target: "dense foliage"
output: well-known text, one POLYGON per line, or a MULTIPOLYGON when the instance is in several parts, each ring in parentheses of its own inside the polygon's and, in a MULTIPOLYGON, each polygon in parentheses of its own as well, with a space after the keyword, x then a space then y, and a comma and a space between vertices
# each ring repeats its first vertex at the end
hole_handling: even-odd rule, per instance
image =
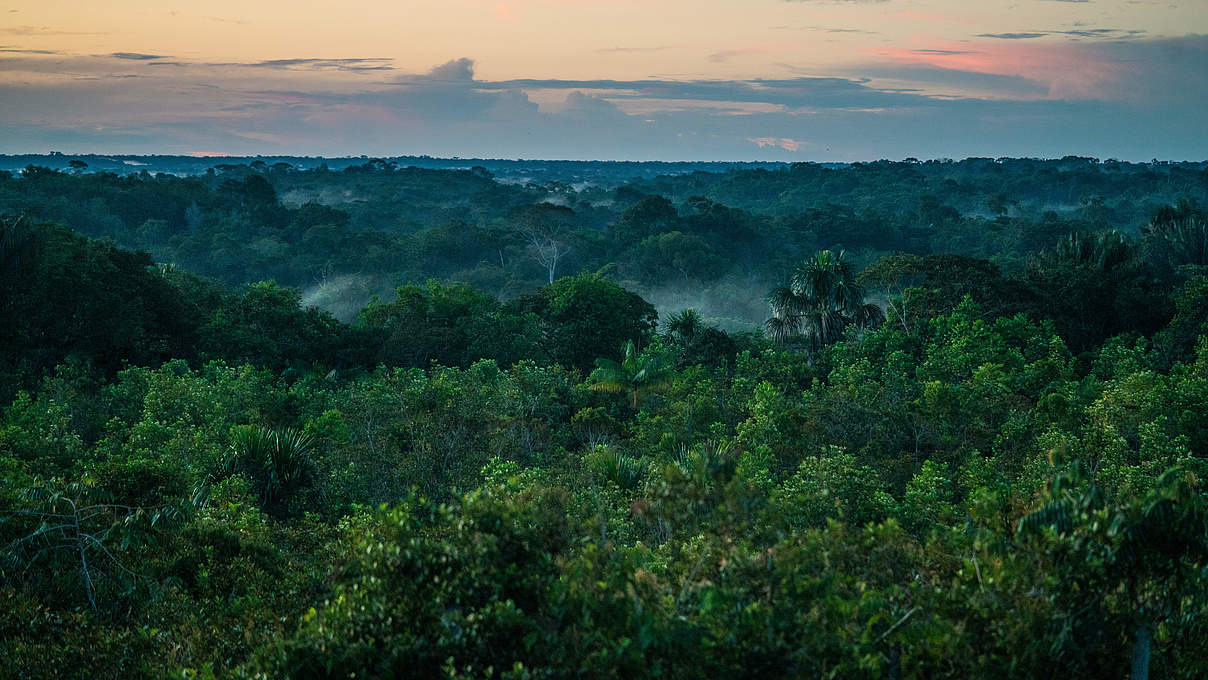
POLYGON ((0 212, 64 224, 91 238, 111 237, 119 247, 147 251, 156 260, 236 286, 268 279, 303 291, 306 301, 350 322, 374 294, 388 300, 399 285, 460 282, 507 300, 563 276, 597 271, 663 307, 695 307, 728 330, 755 329, 765 320, 763 296, 818 250, 846 250, 857 270, 888 254, 959 255, 992 260, 1005 275, 1021 276, 1031 257, 1071 233, 1116 229, 1129 238, 1140 238, 1159 209, 1173 212, 1164 224, 1180 223, 1171 207, 1186 198, 1189 207, 1208 203, 1208 163, 1125 163, 1072 157, 1059 160, 969 159, 964 161, 880 162, 837 166, 802 164, 712 172, 667 166, 680 173, 622 180, 615 169, 565 168, 579 179, 551 177, 560 165, 535 163, 501 181, 484 168, 454 169, 403 167, 393 161, 373 160, 332 169, 325 165, 253 162, 245 165, 223 164, 193 176, 64 172, 31 165, 18 174, 0 171, 0 212))
POLYGON ((570 210, 539 207, 551 187, 501 185, 482 172, 412 171, 371 165, 346 173, 237 168, 198 178, 79 175, 36 170, 0 180, 4 205, 25 213, 0 219, 0 668, 24 678, 895 677, 1200 678, 1208 632, 1208 510, 1203 487, 1208 445, 1208 220, 1191 200, 1149 210, 1174 184, 1202 198, 1206 180, 1183 167, 969 161, 958 164, 872 164, 841 169, 799 167, 641 180, 603 192, 625 207, 585 208, 603 189, 565 190, 570 210), (743 267, 757 272, 749 305, 785 325, 778 337, 728 332, 691 309, 664 316, 625 283, 702 285, 743 267), (306 304, 298 289, 242 279, 264 265, 305 276, 316 257, 391 264, 375 271, 395 289, 341 318, 306 304), (1054 200, 1093 180, 1114 193, 1069 215, 1029 218, 1024 199, 1002 198, 997 218, 974 217, 958 209, 986 186, 1054 200), (875 212, 855 197, 859 186, 942 185, 956 186, 903 212, 875 212), (411 199, 471 223, 402 228, 374 222, 411 199), (527 249, 530 237, 566 238, 571 252, 553 280, 527 249), (364 206, 282 203, 280 195, 340 188, 366 197, 364 206), (469 285, 524 255, 534 261, 508 292, 469 285), (829 192, 846 207, 812 205, 810 196, 829 192), (58 218, 99 241, 41 218, 58 218))

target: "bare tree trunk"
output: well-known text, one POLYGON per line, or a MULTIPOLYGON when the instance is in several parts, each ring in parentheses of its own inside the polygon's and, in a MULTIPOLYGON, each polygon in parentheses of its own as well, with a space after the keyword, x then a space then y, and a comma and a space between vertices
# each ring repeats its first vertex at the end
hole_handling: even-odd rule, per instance
POLYGON ((1131 680, 1148 680, 1151 643, 1151 631, 1147 625, 1142 624, 1136 629, 1133 652, 1131 680))
POLYGON ((891 646, 889 662, 889 667, 887 675, 888 680, 900 680, 901 676, 901 644, 896 642, 891 646))

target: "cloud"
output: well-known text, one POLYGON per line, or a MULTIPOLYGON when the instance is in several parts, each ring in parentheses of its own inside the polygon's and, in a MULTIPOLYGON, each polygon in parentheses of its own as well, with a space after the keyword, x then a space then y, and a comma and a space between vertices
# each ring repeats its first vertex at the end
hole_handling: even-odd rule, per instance
POLYGON ((1134 159, 1208 157, 1200 113, 1208 104, 1208 77, 1200 66, 1208 60, 1208 37, 1165 40, 1093 41, 1057 45, 993 40, 883 53, 878 59, 823 78, 806 73, 783 78, 738 80, 642 80, 478 79, 472 59, 454 59, 422 73, 393 73, 388 80, 359 78, 337 67, 375 66, 381 60, 304 58, 225 65, 193 63, 174 69, 145 68, 108 57, 46 58, 16 55, 0 60, 0 74, 19 73, 18 78, 0 79, 0 147, 14 152, 46 150, 149 153, 189 152, 199 149, 241 154, 376 155, 426 154, 443 156, 555 158, 839 160, 982 155, 1091 155, 1134 159), (1077 94, 1067 84, 1085 77, 1092 86, 1077 94), (72 82, 70 75, 100 78, 72 82), (135 69, 140 78, 120 77, 135 69))
MULTIPOLYGON (((1195 91, 1208 87, 1208 77, 1197 64, 1208 63, 1208 36, 1187 36, 1180 38, 1143 39, 1086 42, 1040 43, 1011 41, 981 44, 975 51, 953 50, 950 55, 943 45, 933 50, 885 50, 887 61, 855 67, 858 72, 880 75, 903 69, 915 69, 919 84, 953 82, 962 78, 1002 77, 1002 83, 1016 90, 1022 81, 1045 87, 1043 98, 1072 100, 1139 101, 1145 98, 1160 97, 1165 100, 1196 99, 1195 91)), ((1015 95, 1008 89, 1001 94, 1009 98, 1015 95)))
POLYGON ((25 25, 23 26, 15 26, 0 28, 0 33, 21 36, 69 36, 92 35, 99 35, 102 33, 87 32, 63 31, 44 26, 33 26, 25 25))
POLYGON ((341 58, 337 59, 323 58, 293 58, 287 59, 269 60, 243 64, 245 66, 290 70, 328 70, 351 71, 389 71, 394 70, 391 59, 379 58, 341 58))
POLYGON ((792 30, 822 32, 833 34, 851 34, 874 35, 881 35, 880 32, 861 29, 812 26, 797 26, 782 25, 769 27, 772 30, 792 30))
POLYGON ((692 108, 711 109, 729 114, 747 104, 762 104, 778 110, 792 110, 805 107, 846 109, 853 108, 874 108, 886 104, 889 96, 901 103, 902 94, 892 94, 868 87, 855 78, 838 78, 803 76, 783 79, 757 79, 745 81, 695 80, 688 81, 656 80, 622 81, 610 80, 547 80, 523 79, 475 83, 478 89, 484 91, 523 90, 552 90, 556 91, 589 90, 597 92, 606 99, 624 107, 627 101, 647 102, 642 112, 657 110, 660 102, 666 110, 683 110, 688 102, 692 108))
MULTIPOLYGON (((1051 89, 1045 84, 1029 78, 1016 75, 990 73, 942 67, 923 63, 881 63, 861 65, 852 70, 879 81, 890 81, 896 84, 913 84, 916 92, 928 92, 948 97, 963 93, 965 97, 976 97, 998 100, 1033 100, 1047 98, 1051 89)), ((890 87, 884 82, 881 87, 890 87)))
POLYGON ((1093 29, 1081 29, 1054 31, 1051 33, 1073 37, 1090 38, 1127 39, 1136 38, 1147 33, 1143 30, 1097 28, 1093 29))
POLYGON ((1010 40, 1022 40, 1033 39, 1048 36, 1049 32, 1017 32, 1015 33, 989 33, 979 34, 975 37, 1010 40))
POLYGON ((421 76, 420 79, 429 82, 473 82, 474 70, 474 61, 467 58, 459 58, 445 63, 432 69, 426 76, 421 76))
POLYGON ((987 33, 979 34, 975 37, 996 39, 1015 40, 1039 38, 1049 36, 1066 36, 1076 38, 1104 39, 1115 40, 1136 39, 1146 34, 1145 30, 1104 28, 1091 28, 1085 29, 1052 30, 1010 33, 987 33))
POLYGON ((131 52, 115 52, 107 55, 114 58, 125 60, 146 61, 170 58, 168 56, 131 52))
POLYGON ((663 51, 671 48, 665 46, 660 46, 656 47, 623 47, 601 48, 593 51, 600 54, 623 53, 643 53, 663 51))
POLYGON ((708 58, 711 62, 718 63, 724 63, 736 57, 739 57, 759 52, 758 50, 748 49, 735 49, 731 50, 724 50, 710 54, 708 58))
POLYGON ((804 146, 808 144, 807 142, 790 138, 762 137, 757 138, 748 138, 748 141, 753 143, 758 147, 762 149, 768 147, 777 147, 792 152, 798 151, 804 146))

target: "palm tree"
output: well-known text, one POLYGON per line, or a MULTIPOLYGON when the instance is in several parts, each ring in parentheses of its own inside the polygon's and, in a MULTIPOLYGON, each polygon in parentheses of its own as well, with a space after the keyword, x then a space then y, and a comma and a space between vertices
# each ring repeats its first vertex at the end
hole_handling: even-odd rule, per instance
POLYGON ((1163 220, 1156 219, 1144 230, 1151 250, 1157 256, 1169 262, 1170 266, 1175 268, 1185 265, 1208 266, 1208 219, 1201 215, 1193 215, 1163 220))
POLYGON ((642 462, 611 447, 599 446, 586 458, 590 470, 601 480, 611 481, 623 490, 631 489, 640 483, 646 472, 647 466, 642 462))
POLYGON ((1127 237, 1115 230, 1094 233, 1076 232, 1063 237, 1049 250, 1044 251, 1037 259, 1037 264, 1043 267, 1054 268, 1066 265, 1097 271, 1106 274, 1129 267, 1135 263, 1134 255, 1135 249, 1127 237))
POLYGON ((266 509, 275 514, 283 511, 285 503, 291 495, 312 482, 313 464, 310 454, 314 441, 310 434, 291 428, 277 430, 261 427, 242 426, 234 428, 232 445, 237 461, 251 478, 261 496, 266 509))
POLYGON ((631 407, 636 410, 638 406, 639 390, 647 390, 658 389, 670 380, 672 368, 665 354, 659 353, 649 356, 638 352, 631 339, 622 348, 622 362, 601 358, 595 361, 596 369, 588 376, 591 382, 590 389, 607 392, 629 392, 631 396, 631 407))
POLYGON ((686 308, 679 313, 669 316, 666 321, 666 331, 663 335, 668 339, 678 344, 687 345, 701 333, 706 327, 703 319, 694 308, 686 308))
POLYGON ((823 250, 797 267, 790 278, 790 285, 773 289, 768 296, 773 316, 764 324, 768 334, 778 342, 789 343, 803 340, 815 351, 840 339, 848 326, 855 325, 861 328, 878 324, 884 319, 884 313, 877 305, 865 303, 865 288, 857 283, 853 265, 847 260, 845 251, 823 250))

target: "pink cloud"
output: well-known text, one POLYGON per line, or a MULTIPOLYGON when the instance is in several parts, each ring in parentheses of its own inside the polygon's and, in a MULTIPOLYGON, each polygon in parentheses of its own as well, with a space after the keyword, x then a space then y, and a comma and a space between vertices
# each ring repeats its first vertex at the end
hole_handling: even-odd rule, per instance
POLYGON ((515 5, 511 3, 499 3, 494 8, 494 13, 499 20, 506 21, 516 21, 515 9, 515 5))
POLYGON ((760 148, 773 147, 781 148, 791 152, 795 152, 809 143, 805 141, 790 138, 760 137, 758 138, 748 138, 749 141, 755 144, 760 148))
POLYGON ((1048 88, 1048 100, 1118 99, 1123 97, 1118 84, 1135 70, 1128 65, 1114 60, 1098 46, 1085 44, 1024 43, 1014 42, 1002 44, 998 41, 977 43, 941 43, 927 45, 925 49, 896 48, 879 52, 899 65, 920 65, 965 72, 1020 77, 1042 84, 1048 88))

